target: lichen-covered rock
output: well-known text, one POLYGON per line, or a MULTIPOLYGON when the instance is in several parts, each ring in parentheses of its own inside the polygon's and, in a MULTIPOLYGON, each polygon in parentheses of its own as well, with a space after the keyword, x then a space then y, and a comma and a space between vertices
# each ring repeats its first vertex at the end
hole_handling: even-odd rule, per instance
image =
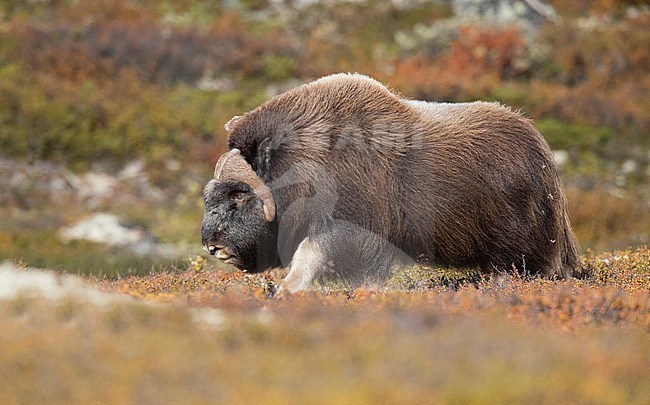
POLYGON ((557 17, 553 7, 538 0, 451 0, 452 7, 457 18, 471 20, 477 20, 494 22, 502 24, 521 24, 527 27, 538 26, 549 21, 554 21, 557 17))

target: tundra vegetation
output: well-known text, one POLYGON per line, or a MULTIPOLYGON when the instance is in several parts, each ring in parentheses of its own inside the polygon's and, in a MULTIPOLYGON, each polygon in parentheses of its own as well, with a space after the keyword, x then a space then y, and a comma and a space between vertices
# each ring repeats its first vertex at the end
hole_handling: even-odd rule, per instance
POLYGON ((83 276, 82 284, 120 298, 100 303, 80 295, 41 296, 28 290, 14 295, 9 270, 0 272, 0 403, 176 402, 330 402, 619 403, 650 403, 650 249, 650 74, 650 13, 644 1, 547 1, 556 10, 554 19, 534 25, 483 23, 458 18, 449 2, 322 2, 94 0, 77 2, 8 0, 0 4, 0 258, 14 268, 47 268, 56 271, 48 285, 66 285, 64 272, 83 276), (584 279, 555 280, 509 274, 490 277, 446 268, 411 267, 393 276, 381 290, 372 286, 353 290, 334 284, 319 284, 316 291, 270 299, 285 273, 280 270, 250 276, 201 256, 199 234, 202 212, 201 188, 228 144, 223 123, 288 88, 339 71, 365 72, 410 98, 458 103, 478 99, 511 105, 533 119, 555 152, 566 189, 572 225, 583 249, 584 279), (111 212, 161 246, 175 246, 179 256, 144 256, 122 246, 63 239, 60 231, 95 213, 111 212))

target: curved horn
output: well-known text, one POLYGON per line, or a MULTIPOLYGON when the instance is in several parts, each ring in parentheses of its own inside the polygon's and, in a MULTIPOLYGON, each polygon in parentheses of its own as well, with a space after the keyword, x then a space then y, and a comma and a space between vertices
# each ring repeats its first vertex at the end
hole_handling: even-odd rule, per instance
POLYGON ((243 157, 238 149, 233 149, 220 157, 215 167, 214 178, 219 181, 233 180, 242 182, 250 186, 258 197, 262 199, 265 217, 268 222, 272 222, 276 214, 275 203, 269 187, 261 179, 243 157))

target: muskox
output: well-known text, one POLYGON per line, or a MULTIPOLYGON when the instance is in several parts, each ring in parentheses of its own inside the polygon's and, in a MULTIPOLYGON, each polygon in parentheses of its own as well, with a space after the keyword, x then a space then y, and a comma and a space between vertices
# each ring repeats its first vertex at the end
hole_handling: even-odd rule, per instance
POLYGON ((437 265, 480 269, 487 273, 515 270, 529 274, 569 276, 578 263, 579 247, 570 226, 565 197, 550 148, 530 120, 497 103, 477 102, 456 104, 415 101, 402 98, 375 80, 359 74, 340 74, 328 76, 273 97, 259 107, 226 123, 230 151, 221 157, 204 192, 205 214, 202 226, 202 244, 208 253, 245 271, 255 272, 281 266, 289 266, 281 287, 290 292, 309 289, 314 278, 339 277, 352 285, 384 279, 395 267, 419 261, 437 265))

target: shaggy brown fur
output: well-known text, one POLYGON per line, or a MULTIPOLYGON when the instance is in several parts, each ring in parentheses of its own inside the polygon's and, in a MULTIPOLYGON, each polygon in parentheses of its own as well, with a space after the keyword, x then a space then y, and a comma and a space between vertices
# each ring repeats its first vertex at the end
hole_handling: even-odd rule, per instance
POLYGON ((331 271, 357 280, 386 272, 388 267, 403 260, 402 251, 411 258, 449 266, 477 267, 487 272, 516 268, 523 272, 569 276, 578 263, 579 247, 570 226, 565 197, 549 146, 529 120, 499 104, 482 102, 458 104, 429 103, 402 99, 375 80, 359 75, 339 74, 323 78, 275 97, 230 124, 229 147, 238 149, 272 191, 277 207, 277 223, 273 224, 276 246, 255 246, 259 250, 276 249, 283 264, 289 263, 301 242, 308 237, 327 259, 321 273, 331 271))

